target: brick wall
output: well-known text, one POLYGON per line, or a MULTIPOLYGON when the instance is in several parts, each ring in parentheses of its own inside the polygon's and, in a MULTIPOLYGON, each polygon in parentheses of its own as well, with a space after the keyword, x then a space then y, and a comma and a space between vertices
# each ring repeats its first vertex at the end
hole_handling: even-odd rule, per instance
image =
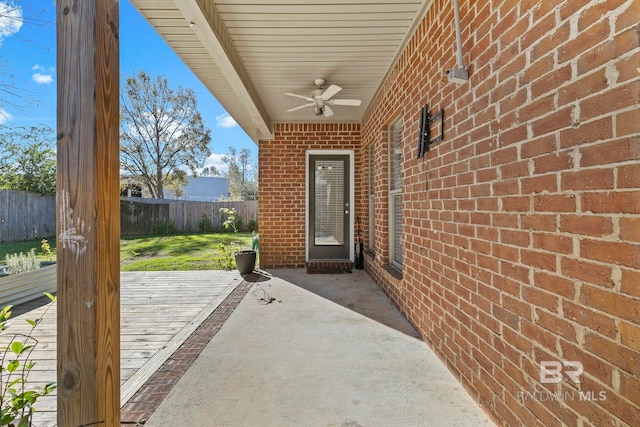
MULTIPOLYGON (((259 178, 260 186, 259 209, 260 241, 260 267, 265 268, 303 267, 305 263, 305 158, 306 150, 358 150, 361 145, 359 124, 336 124, 311 123, 307 124, 275 124, 275 139, 259 141, 259 178)), ((356 199, 360 198, 361 178, 356 172, 356 199)))
MULTIPOLYGON (((367 256, 366 267, 471 394, 503 425, 636 426, 640 419, 640 195, 639 30, 640 0, 566 1, 480 1, 460 0, 464 62, 470 66, 470 84, 447 83, 443 70, 456 66, 452 1, 435 0, 362 121, 362 148, 358 164, 367 165, 367 146, 376 144, 376 253, 367 256), (388 273, 387 145, 385 130, 397 116, 403 117, 403 232, 404 262, 401 280, 388 273), (419 112, 424 103, 445 111, 445 138, 422 159, 417 159, 419 112), (579 361, 585 368, 578 385, 565 378, 560 384, 540 383, 541 361, 579 361), (550 399, 544 392, 562 392, 560 399, 550 399)), ((360 217, 367 218, 366 179, 356 208, 360 217)), ((260 200, 261 226, 272 217, 262 208, 271 202, 260 200)))

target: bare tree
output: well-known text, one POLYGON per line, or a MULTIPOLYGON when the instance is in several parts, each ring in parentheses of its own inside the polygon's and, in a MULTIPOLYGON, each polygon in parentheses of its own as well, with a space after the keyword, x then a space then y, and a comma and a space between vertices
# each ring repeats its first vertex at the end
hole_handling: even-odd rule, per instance
POLYGON ((211 139, 211 130, 205 127, 201 116, 197 109, 196 97, 193 90, 180 87, 175 91, 170 88, 166 78, 158 76, 152 78, 142 70, 138 75, 128 77, 123 92, 121 104, 121 167, 129 176, 138 180, 148 191, 152 198, 164 198, 164 188, 171 183, 180 182, 184 182, 182 172, 185 167, 191 170, 193 176, 211 153, 209 146, 211 139))
POLYGON ((229 152, 223 156, 222 161, 228 166, 227 176, 230 180, 230 192, 232 200, 253 200, 257 198, 257 183, 255 179, 255 170, 252 166, 251 152, 248 148, 244 148, 239 152, 233 147, 229 147, 229 152))

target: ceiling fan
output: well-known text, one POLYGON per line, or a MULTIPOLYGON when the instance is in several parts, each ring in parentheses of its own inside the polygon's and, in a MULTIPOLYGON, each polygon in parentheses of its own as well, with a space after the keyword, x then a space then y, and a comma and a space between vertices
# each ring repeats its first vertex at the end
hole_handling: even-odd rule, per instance
POLYGON ((326 90, 321 89, 325 83, 325 79, 316 79, 314 82, 317 88, 312 92, 310 97, 291 93, 285 93, 285 95, 303 99, 309 102, 308 103, 287 110, 287 112, 293 112, 308 107, 312 107, 315 116, 319 116, 330 117, 334 115, 333 111, 330 107, 330 105, 350 106, 361 106, 361 100, 357 99, 333 99, 331 98, 343 89, 341 87, 333 84, 329 86, 326 90))

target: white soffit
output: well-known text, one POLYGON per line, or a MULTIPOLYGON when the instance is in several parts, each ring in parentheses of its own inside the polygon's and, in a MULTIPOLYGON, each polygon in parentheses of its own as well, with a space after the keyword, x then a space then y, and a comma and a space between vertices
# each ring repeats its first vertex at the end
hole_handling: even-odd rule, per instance
POLYGON ((384 78, 418 22, 422 17, 430 0, 351 0, 345 1, 293 0, 130 0, 248 134, 254 140, 271 137, 273 122, 359 122, 384 78), (362 99, 361 107, 333 106, 335 115, 330 118, 314 118, 310 108, 288 113, 287 109, 303 104, 305 100, 284 96, 285 91, 308 96, 314 88, 313 80, 322 77, 328 84, 337 84, 344 89, 334 97, 362 99), (195 32, 189 25, 193 21, 195 32))

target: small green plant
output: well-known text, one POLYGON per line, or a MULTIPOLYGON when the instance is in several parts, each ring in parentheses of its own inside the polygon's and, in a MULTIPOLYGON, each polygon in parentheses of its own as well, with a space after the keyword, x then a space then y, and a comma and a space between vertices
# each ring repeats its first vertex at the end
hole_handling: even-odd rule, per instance
POLYGON ((212 223, 207 214, 203 214, 201 219, 198 224, 198 228, 199 232, 204 233, 209 233, 213 231, 213 227, 212 223))
MULTIPOLYGON (((0 426, 27 427, 31 425, 31 421, 34 411, 34 407, 39 397, 47 395, 56 389, 56 383, 49 383, 42 387, 28 387, 28 376, 36 363, 31 360, 31 356, 38 342, 33 336, 33 332, 42 319, 35 320, 25 320, 32 326, 28 334, 14 334, 6 348, 1 348, 2 354, 0 361, 1 365, 0 380, 0 389, 2 393, 2 398, 0 416, 0 426)), ((7 322, 11 315, 12 306, 6 306, 0 312, 0 331, 5 331, 8 327, 7 322)), ((46 294, 54 302, 55 298, 50 294, 46 294)), ((48 309, 53 305, 49 305, 48 309)))
POLYGON ((50 244, 49 244, 47 239, 42 239, 41 244, 41 251, 43 255, 48 261, 52 261, 53 259, 53 253, 50 244))
POLYGON ((234 208, 219 208, 219 212, 226 215, 226 219, 223 223, 223 227, 228 230, 231 229, 234 233, 238 232, 240 228, 238 224, 242 225, 242 219, 238 215, 234 208))
POLYGON ((258 232, 258 224, 256 220, 252 218, 249 220, 248 227, 248 231, 252 232, 258 232))
POLYGON ((157 221, 152 224, 152 233, 157 235, 174 234, 176 233, 174 222, 167 219, 163 220, 157 221))
POLYGON ((227 270, 233 270, 235 267, 234 251, 230 249, 229 245, 222 243, 217 244, 218 255, 214 259, 215 263, 222 269, 227 270))
POLYGON ((36 258, 35 249, 32 248, 28 254, 21 253, 17 254, 7 254, 6 259, 7 268, 6 270, 7 274, 11 275, 23 273, 36 270, 40 268, 40 262, 36 258))

